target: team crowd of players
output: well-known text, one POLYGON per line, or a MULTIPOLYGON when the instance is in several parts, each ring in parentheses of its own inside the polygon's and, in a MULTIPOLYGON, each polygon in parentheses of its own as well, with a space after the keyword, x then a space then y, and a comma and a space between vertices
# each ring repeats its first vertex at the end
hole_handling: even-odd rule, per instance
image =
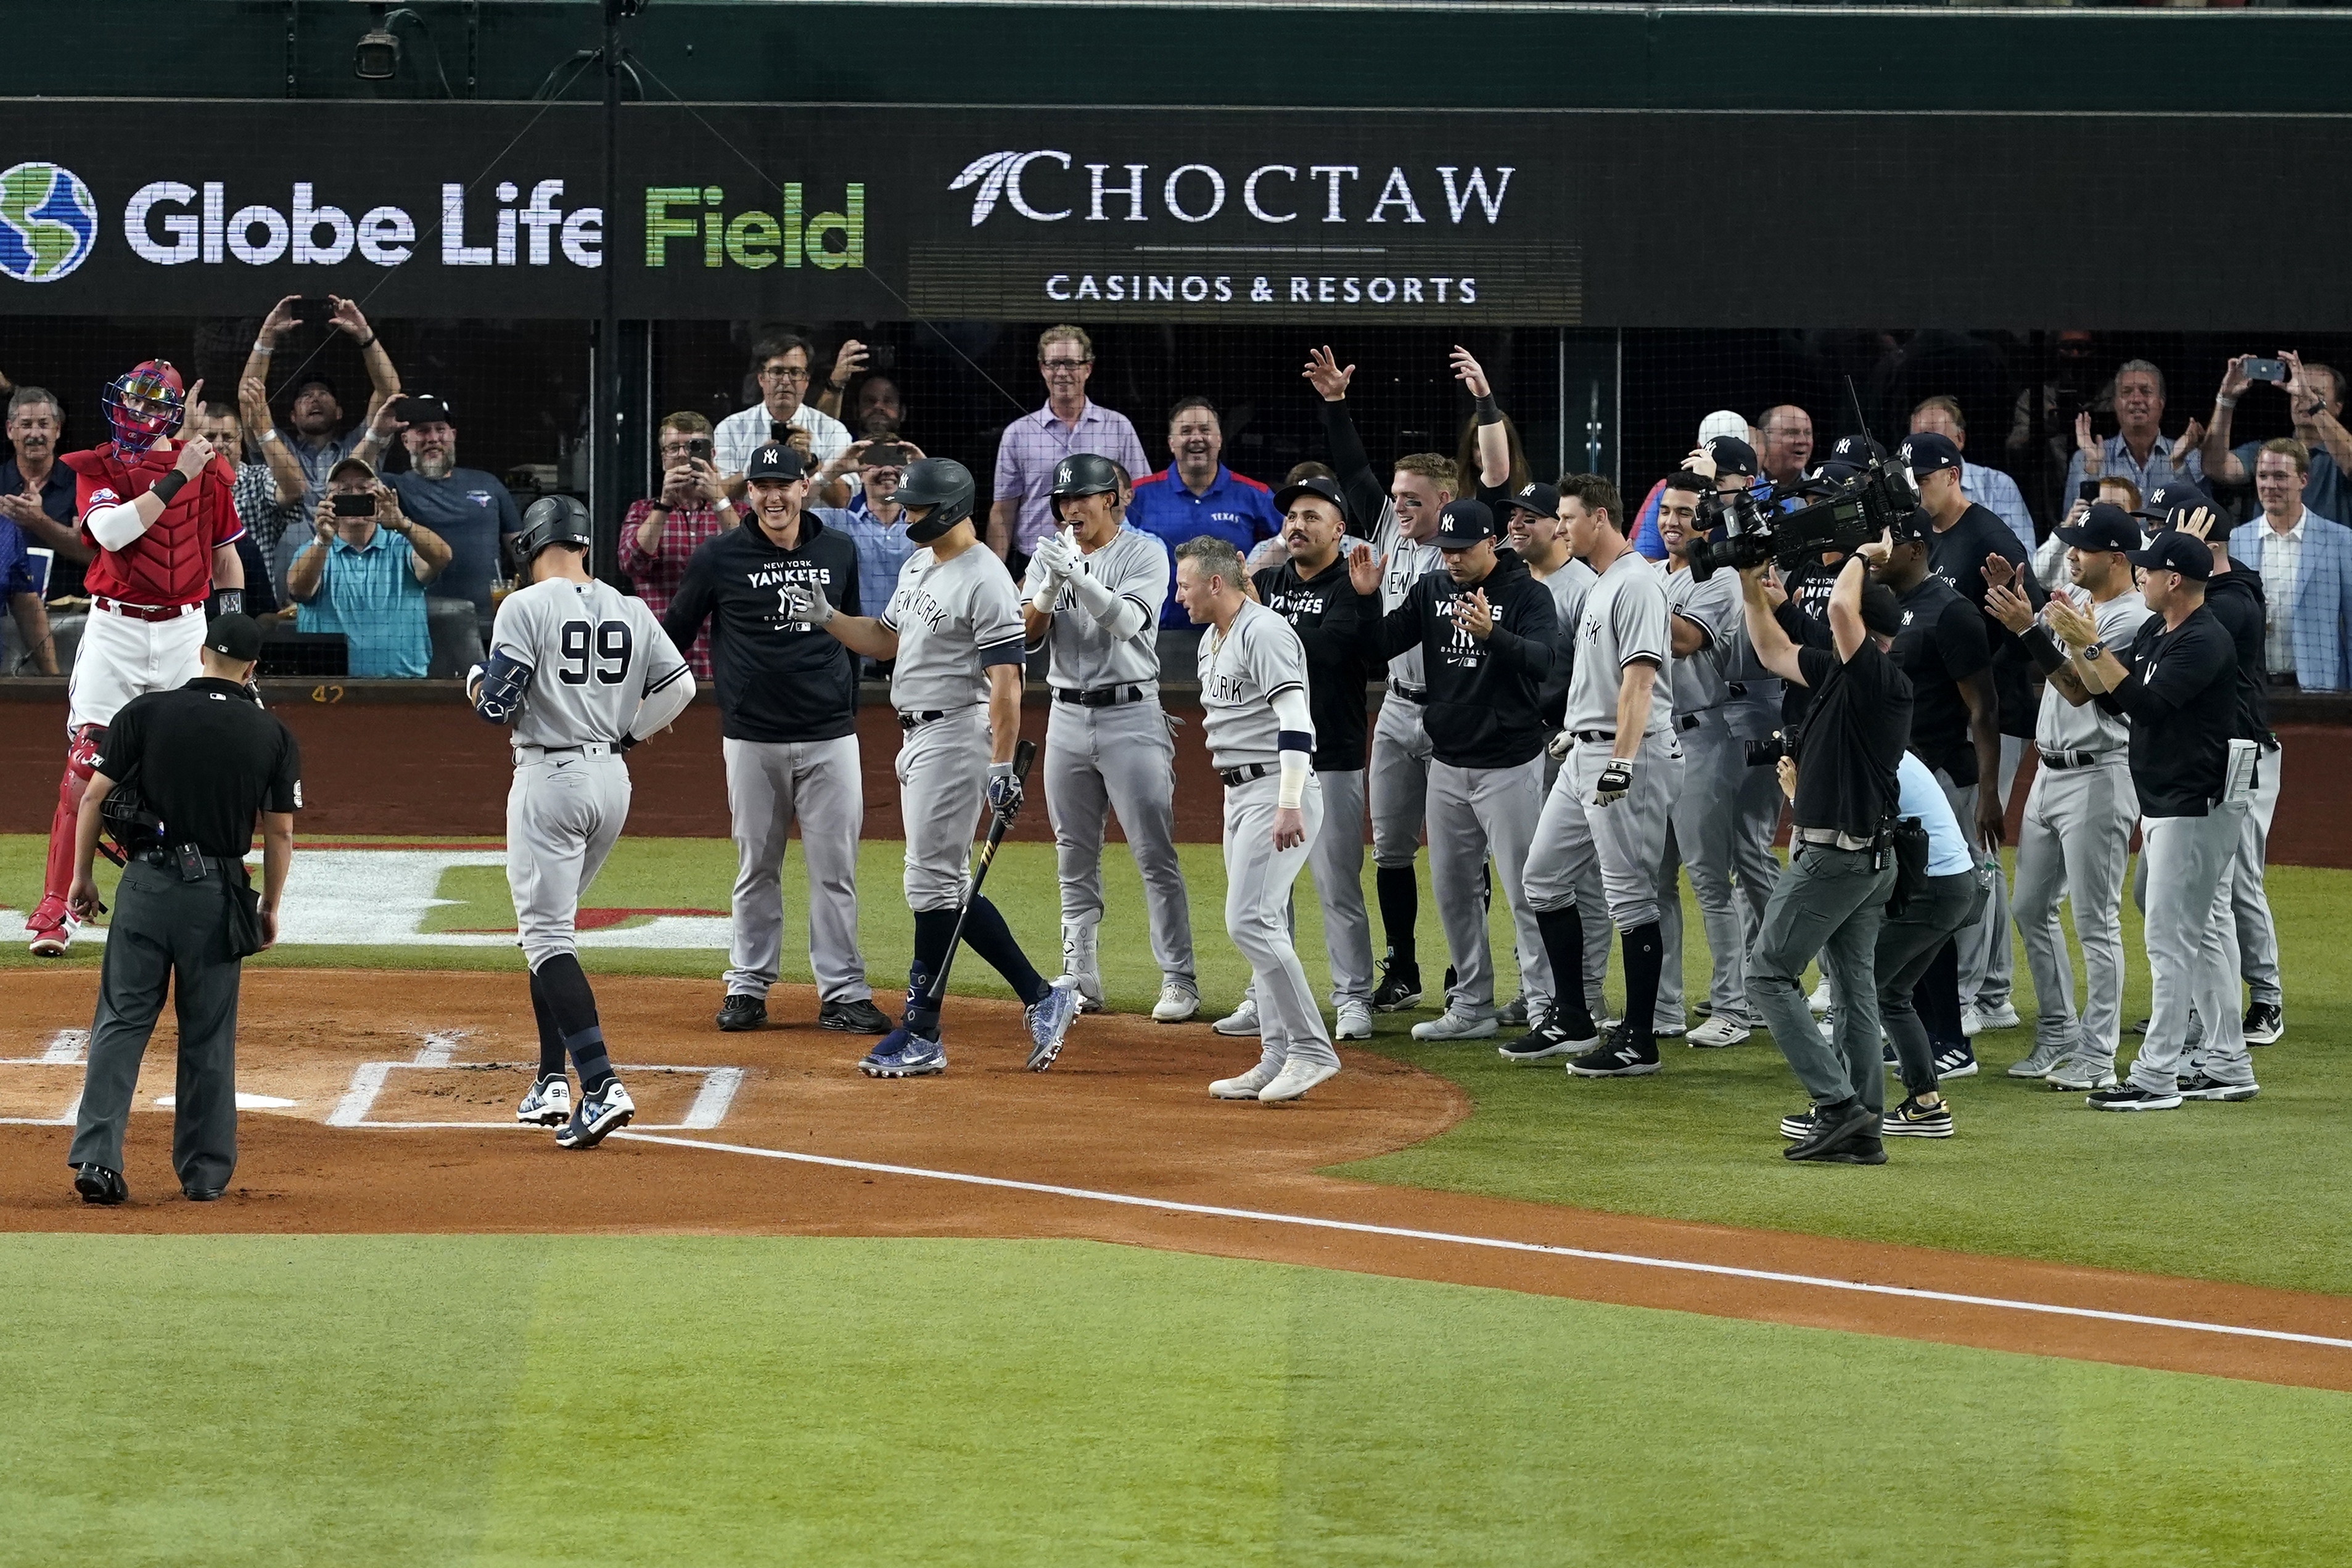
MULTIPOLYGON (((745 518, 696 548, 664 609, 659 685, 709 631, 740 863, 721 1029, 756 1028, 780 968, 783 839, 796 824, 810 861, 810 946, 824 1027, 886 1037, 859 1065, 876 1078, 944 1071, 936 987, 959 939, 1003 973, 1028 1007, 1033 1069, 1050 1068, 1077 1011, 1101 1008, 1102 843, 1115 815, 1142 870, 1160 1022, 1185 1023, 1202 1008, 1172 813, 1175 741, 1160 697, 1156 632, 1171 601, 1195 625, 1207 743, 1224 789, 1225 925, 1254 980, 1217 1033, 1260 1040, 1258 1062, 1210 1086, 1220 1099, 1293 1100, 1340 1070, 1332 1040, 1370 1038, 1373 1015, 1423 1003, 1416 849, 1425 839, 1446 954, 1442 1010, 1412 1030, 1422 1040, 1497 1040, 1501 1055, 1597 1080, 1656 1073, 1661 1038, 1725 1049, 1769 1021, 1811 1103, 1782 1124, 1795 1158, 1875 1164, 1882 1135, 1951 1135, 1940 1082, 1977 1071, 1970 1034, 2020 1024, 2006 991, 2012 918, 2037 982, 2036 1049, 2008 1071, 2130 1111, 2255 1094, 2248 1046, 2277 1040, 2284 1017, 2262 870, 2282 750, 2267 722, 2263 572, 2233 566, 2208 499, 2185 477, 2076 508, 2039 570, 2012 524, 1970 496, 1959 445, 1927 419, 1895 455, 1918 484, 1920 508, 1852 559, 1794 559, 1699 580, 1689 552, 1760 465, 1745 420, 1721 414, 1637 512, 1599 475, 1513 486, 1506 422, 1475 360, 1456 350, 1453 369, 1476 404, 1476 473, 1430 452, 1375 466, 1346 411, 1353 366, 1318 348, 1304 367, 1330 448, 1273 495, 1280 550, 1255 564, 1213 534, 1168 549, 1127 519, 1136 478, 1125 464, 1078 451, 1057 461, 1018 583, 990 546, 971 474, 952 459, 915 459, 896 491, 913 548, 879 604, 854 545, 808 503, 817 465, 801 444, 771 440, 740 455, 745 518), (907 1015, 895 1024, 874 1005, 857 938, 856 849, 865 808, 855 717, 861 660, 889 665, 915 943, 907 1015), (1021 671, 1042 648, 1052 697, 1042 772, 1061 886, 1062 974, 1035 970, 966 867, 975 822, 1016 809, 1021 671), (2129 1079, 2119 1085, 2125 871, 2136 826, 2156 1004, 2129 1079), (1772 852, 1789 796, 1794 859, 1858 856, 1872 883, 1806 947, 1795 883, 1772 852), (1328 950, 1329 1023, 1290 938, 1292 884, 1312 865, 1328 950), (1826 756, 1828 713, 1877 788, 1808 814, 1807 762, 1826 756), (2038 758, 2011 896, 1997 856, 2024 737, 2003 735, 2030 712, 2038 758), (1683 996, 1680 876, 1688 870, 1711 962, 1705 997, 1683 996), (1881 1020, 1906 1095, 1892 1111, 1853 1060, 1881 1020), (1520 995, 1500 999, 1486 932, 1497 893, 1511 914, 1520 995), (1822 951, 1821 1026, 1775 1000, 1822 951), (1906 849, 1898 821, 1926 842, 1901 914, 1880 918, 1906 849), (2089 981, 2079 1009, 2056 907, 2070 901, 2089 981), (1368 815, 1381 936, 1379 959, 1360 873, 1368 815), (1622 1007, 1604 995, 1612 927, 1622 956, 1622 1007)), ((232 480, 200 437, 172 446, 181 389, 169 368, 143 365, 115 390, 117 442, 75 462, 98 601, 78 667, 63 823, 107 707, 172 680, 237 588, 232 480)), ((648 690, 592 618, 582 649, 498 635, 474 699, 494 722, 525 723, 534 665, 576 657, 582 685, 648 690)), ((553 820, 530 888, 533 972, 571 957, 570 913, 596 866, 553 820)), ((533 727, 534 759, 599 746, 612 760, 656 725, 619 703, 562 705, 533 727)), ((586 1030, 551 1027, 537 1102, 585 1036, 614 1105, 583 980, 586 1030)), ((1834 486, 1890 456, 1856 433, 1802 479, 1834 486)), ((584 555, 585 528, 524 522, 524 572, 548 548, 584 555)), ((1762 504, 1799 505, 1789 481, 1762 504)))

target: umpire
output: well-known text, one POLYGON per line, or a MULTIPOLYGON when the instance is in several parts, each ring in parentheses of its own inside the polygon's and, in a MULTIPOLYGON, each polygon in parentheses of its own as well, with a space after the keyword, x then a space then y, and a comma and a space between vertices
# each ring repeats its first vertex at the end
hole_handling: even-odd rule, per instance
POLYGON ((264 638, 256 621, 234 612, 211 622, 201 653, 202 674, 177 690, 142 695, 123 706, 109 730, 79 816, 71 906, 84 920, 102 911, 91 869, 102 822, 113 829, 128 853, 106 949, 75 1134, 68 1153, 76 1189, 89 1204, 115 1205, 127 1200, 121 1145, 143 1055, 169 986, 175 1002, 179 1037, 173 1163, 187 1197, 199 1202, 220 1198, 236 1166, 235 1029, 242 957, 273 945, 293 845, 293 813, 301 804, 299 746, 283 723, 257 706, 247 685, 264 638), (264 886, 257 902, 244 865, 258 812, 264 837, 264 886))

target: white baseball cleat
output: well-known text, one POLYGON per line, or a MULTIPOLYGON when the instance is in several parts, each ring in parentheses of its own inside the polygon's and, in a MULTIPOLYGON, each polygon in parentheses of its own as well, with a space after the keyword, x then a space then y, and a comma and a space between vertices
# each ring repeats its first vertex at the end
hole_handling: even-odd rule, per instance
POLYGON ((1200 1011, 1200 998, 1196 988, 1183 980, 1169 979, 1164 982, 1160 997, 1152 1010, 1152 1018, 1160 1023, 1177 1023, 1192 1019, 1200 1011))
POLYGON ((1443 1041, 1487 1038, 1496 1035, 1498 1025, 1494 1018, 1477 1019, 1450 1009, 1436 1018, 1416 1024, 1412 1030, 1414 1040, 1443 1041))
POLYGON ((1261 1092, 1276 1076, 1276 1071, 1262 1061, 1244 1072, 1234 1077, 1213 1082, 1209 1090, 1214 1097, 1224 1100, 1242 1100, 1255 1101, 1261 1092))
POLYGON ((1718 1013, 1685 1035, 1687 1046, 1702 1049, 1719 1049, 1733 1046, 1750 1038, 1751 1029, 1718 1013))
POLYGON ((1832 1005, 1829 982, 1825 975, 1807 999, 1809 1009, 1817 1016, 1826 1013, 1832 1005))
POLYGON ((1259 1014, 1255 999, 1245 998, 1233 1013, 1213 1023, 1212 1030, 1222 1035, 1239 1037, 1258 1036, 1261 1031, 1259 1014))
POLYGON ((1334 1039, 1340 1040, 1359 1040, 1370 1039, 1372 1035, 1372 1010, 1368 1001, 1348 1001, 1340 1004, 1337 1009, 1334 1039))
POLYGON ((1297 1100, 1311 1089, 1335 1076, 1340 1070, 1336 1063, 1318 1063, 1294 1059, 1286 1062, 1280 1072, 1258 1092, 1257 1098, 1263 1103, 1276 1103, 1297 1100))
POLYGON ((572 1105, 568 1081, 561 1076, 551 1076, 536 1082, 516 1109, 517 1124, 559 1128, 572 1120, 572 1105))

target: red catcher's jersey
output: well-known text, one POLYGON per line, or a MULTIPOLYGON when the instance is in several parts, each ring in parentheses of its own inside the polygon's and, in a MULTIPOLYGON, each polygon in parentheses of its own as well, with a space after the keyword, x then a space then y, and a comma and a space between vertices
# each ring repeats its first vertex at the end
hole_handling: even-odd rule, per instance
MULTIPOLYGON (((174 607, 205 601, 212 587, 214 548, 235 541, 245 530, 233 505, 234 470, 218 456, 181 491, 142 536, 119 551, 100 547, 84 577, 89 593, 136 605, 174 607)), ((173 466, 177 453, 149 451, 124 462, 110 443, 97 449, 64 455, 61 461, 78 476, 76 516, 84 538, 96 545, 87 529, 92 510, 136 499, 173 466)))

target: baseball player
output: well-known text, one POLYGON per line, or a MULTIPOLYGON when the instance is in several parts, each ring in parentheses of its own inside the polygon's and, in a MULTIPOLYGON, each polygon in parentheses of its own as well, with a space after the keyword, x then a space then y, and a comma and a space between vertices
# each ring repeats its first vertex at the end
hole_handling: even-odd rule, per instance
POLYGON ((78 526, 97 552, 84 577, 92 603, 68 682, 68 755, 52 823, 42 896, 27 922, 32 954, 50 958, 66 953, 79 924, 68 904, 79 809, 112 716, 135 695, 177 688, 197 675, 207 616, 242 612, 243 569, 235 547, 244 530, 233 505, 234 468, 199 435, 173 444, 185 410, 194 407, 204 383, 184 393, 178 371, 165 361, 146 361, 110 383, 101 399, 113 440, 92 450, 65 455, 60 461, 76 475, 78 526))
POLYGON ((853 615, 863 610, 855 542, 807 508, 806 462, 793 446, 772 442, 756 448, 746 462, 746 519, 698 547, 665 618, 665 630, 677 647, 693 648, 707 620, 716 619, 711 657, 719 703, 731 830, 739 863, 731 897, 732 940, 718 1028, 730 1032, 756 1029, 767 1020, 766 996, 778 977, 783 933, 781 867, 796 821, 808 872, 808 956, 820 994, 819 1028, 881 1036, 891 1025, 872 1001, 857 936, 856 862, 864 807, 860 749, 856 733, 857 662, 842 644, 784 613, 782 590, 793 581, 814 581, 853 615))
POLYGON ((1055 837, 1061 902, 1064 968, 1089 1011, 1104 1006, 1097 936, 1105 909, 1101 866, 1107 815, 1115 810, 1143 881, 1153 945, 1164 982, 1151 1016, 1162 1023, 1181 1022, 1196 1015, 1200 1005, 1185 884, 1173 839, 1174 750, 1170 723, 1158 697, 1157 611, 1168 599, 1171 559, 1160 539, 1124 522, 1126 490, 1118 464, 1099 455, 1075 453, 1056 465, 1049 503, 1063 528, 1043 538, 1030 559, 1022 591, 1022 622, 1030 645, 1048 647, 1051 704, 1045 758, 1046 804, 1055 837))
MULTIPOLYGON (((2022 640, 2022 648, 2048 676, 2037 722, 2039 768, 2027 797, 2017 849, 2013 911, 2039 1002, 2034 1050, 2007 1070, 2013 1078, 2046 1078, 2058 1087, 2088 1092, 2113 1086, 2125 970, 2120 909, 2129 842, 2139 811, 2129 767, 2129 727, 2122 716, 2096 706, 2018 584, 2003 574, 1989 583, 1986 610, 2022 640), (2083 1009, 2075 1010, 2073 975, 2057 915, 2061 899, 2071 902, 2087 982, 2083 1009)), ((2149 613, 2136 589, 2128 553, 2141 542, 2135 522, 2121 508, 2105 502, 2093 505, 2076 526, 2063 528, 2068 577, 2094 616, 2100 643, 2130 647, 2149 613)))
MULTIPOLYGON (((979 544, 971 517, 976 487, 971 472, 953 460, 927 458, 909 465, 898 494, 916 548, 902 566, 891 601, 877 619, 839 612, 818 585, 805 581, 785 585, 786 614, 825 631, 861 656, 895 663, 890 685, 903 736, 896 765, 906 837, 903 883, 916 928, 906 1019, 857 1064, 869 1078, 903 1078, 942 1073, 946 1065, 938 1009, 923 1004, 933 977, 943 971, 968 894, 971 848, 981 812, 1016 807, 1023 793, 1012 762, 1019 737, 1024 635, 1016 590, 1001 559, 979 544)), ((971 894, 962 939, 1004 977, 1023 1002, 1033 1045, 1026 1062, 1032 1071, 1051 1068, 1081 1003, 1075 976, 1048 982, 1031 966, 1000 912, 984 895, 971 894)))
POLYGON ((1657 877, 1670 814, 1682 787, 1683 759, 1672 732, 1671 681, 1661 680, 1671 656, 1671 620, 1661 574, 1630 545, 1622 503, 1613 484, 1597 476, 1579 475, 1560 487, 1570 548, 1600 572, 1573 633, 1574 661, 1561 738, 1569 747, 1562 769, 1545 803, 1526 865, 1526 889, 1553 967, 1562 971, 1577 963, 1583 937, 1573 890, 1579 863, 1597 853, 1611 917, 1619 929, 1625 967, 1626 1011, 1609 1040, 1602 1041, 1582 1006, 1569 1013, 1565 992, 1553 1014, 1528 1035, 1499 1049, 1506 1057, 1521 1061, 1568 1053, 1568 1069, 1583 1077, 1638 1076, 1659 1070, 1654 1028, 1663 956, 1657 877))
MULTIPOLYGON (((1367 789, 1372 821, 1376 893, 1388 946, 1372 1004, 1381 1012, 1418 1007, 1423 996, 1414 930, 1420 900, 1413 863, 1425 817, 1431 745, 1424 725, 1427 683, 1423 649, 1417 642, 1390 660, 1387 692, 1373 729, 1367 789)), ((1397 459, 1389 485, 1383 489, 1344 405, 1355 366, 1339 367, 1328 346, 1312 350, 1303 375, 1320 395, 1318 410, 1348 504, 1351 528, 1370 528, 1370 543, 1384 565, 1381 589, 1383 611, 1391 613, 1405 603, 1416 581, 1443 566, 1442 553, 1433 543, 1440 512, 1456 495, 1456 465, 1440 454, 1411 454, 1397 459)))
POLYGON ((1683 937, 1679 870, 1686 863, 1712 956, 1707 1022, 1686 1032, 1687 1044, 1699 1049, 1737 1045, 1749 1036, 1743 957, 1743 921, 1732 887, 1740 791, 1748 771, 1745 745, 1731 730, 1724 663, 1736 643, 1745 642, 1744 613, 1736 574, 1717 571, 1701 583, 1688 567, 1687 549, 1700 535, 1700 498, 1713 487, 1703 476, 1685 471, 1668 477, 1660 496, 1657 522, 1667 554, 1664 589, 1671 621, 1673 727, 1684 754, 1684 784, 1673 804, 1657 881, 1663 948, 1656 1033, 1685 1033, 1682 981, 1683 937))
MULTIPOLYGON (((1207 626, 1197 656, 1207 744, 1224 789, 1223 842, 1227 881, 1225 910, 1228 935, 1250 964, 1260 1016, 1261 1059, 1244 1073, 1211 1083, 1215 1098, 1277 1103, 1296 1099, 1341 1069, 1288 933, 1290 890, 1325 820, 1321 787, 1309 764, 1314 745, 1305 646, 1285 618, 1247 597, 1245 566, 1230 542, 1205 535, 1178 547, 1175 592, 1193 622, 1207 626)), ((1377 562, 1368 558, 1350 572, 1360 592, 1371 591, 1377 562)))
POLYGON ((507 871, 541 1047, 538 1076, 516 1112, 518 1123, 557 1127, 556 1144, 565 1149, 589 1149, 635 1117, 634 1102, 611 1065, 593 992, 576 956, 574 924, 578 903, 618 839, 628 810, 632 784, 621 753, 670 724, 695 695, 691 669, 643 601, 593 579, 586 569, 593 533, 585 507, 569 497, 549 497, 531 505, 516 542, 517 563, 530 583, 504 599, 494 620, 488 662, 468 671, 467 695, 483 720, 513 728, 514 775, 509 797, 507 871), (567 1052, 582 1081, 574 1106, 563 1071, 567 1052))

